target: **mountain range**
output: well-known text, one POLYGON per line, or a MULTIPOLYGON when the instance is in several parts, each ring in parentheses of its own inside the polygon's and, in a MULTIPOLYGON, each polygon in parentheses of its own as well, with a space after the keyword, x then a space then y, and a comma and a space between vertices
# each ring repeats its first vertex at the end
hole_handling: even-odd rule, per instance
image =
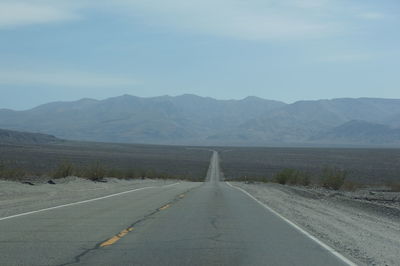
POLYGON ((329 100, 301 101, 290 104, 251 96, 241 100, 220 100, 188 94, 174 97, 166 96, 144 98, 127 95, 101 100, 87 99, 71 102, 56 102, 45 104, 29 110, 19 111, 0 109, 0 128, 6 129, 50 134, 60 138, 75 140, 132 143, 202 145, 330 145, 400 145, 400 99, 354 98, 345 98, 329 100))
POLYGON ((17 131, 7 130, 0 129, 0 144, 43 144, 60 143, 63 141, 51 135, 37 133, 21 132, 17 131))

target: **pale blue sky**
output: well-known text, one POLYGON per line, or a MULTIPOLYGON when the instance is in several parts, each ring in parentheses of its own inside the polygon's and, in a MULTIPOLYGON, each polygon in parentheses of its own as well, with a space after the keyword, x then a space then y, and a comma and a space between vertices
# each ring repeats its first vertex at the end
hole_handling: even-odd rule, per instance
POLYGON ((288 102, 306 99, 349 97, 373 97, 400 98, 400 1, 396 0, 173 0, 166 1, 157 0, 0 0, 0 108, 26 109, 46 102, 58 100, 74 100, 85 97, 100 99, 125 94, 141 96, 175 95, 190 93, 222 99, 239 99, 251 95, 288 102))

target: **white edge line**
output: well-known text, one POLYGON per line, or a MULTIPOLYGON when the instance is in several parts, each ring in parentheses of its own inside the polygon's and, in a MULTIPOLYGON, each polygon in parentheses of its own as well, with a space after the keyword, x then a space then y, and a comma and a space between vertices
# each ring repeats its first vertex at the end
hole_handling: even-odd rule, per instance
POLYGON ((167 187, 176 185, 180 183, 181 182, 176 182, 178 183, 175 183, 163 186, 153 186, 140 188, 121 192, 100 197, 81 201, 77 202, 60 205, 43 209, 27 212, 9 216, 0 218, 0 221, 6 220, 14 218, 28 215, 47 211, 61 208, 71 206, 78 205, 86 203, 104 199, 122 195, 125 194, 133 192, 147 189, 156 188, 167 187))
POLYGON ((356 266, 358 265, 348 259, 338 252, 312 235, 306 231, 277 212, 250 194, 250 193, 243 189, 239 187, 233 185, 228 182, 225 182, 231 187, 239 190, 248 196, 261 205, 266 209, 274 214, 299 231, 312 240, 324 248, 332 254, 350 266, 356 266))

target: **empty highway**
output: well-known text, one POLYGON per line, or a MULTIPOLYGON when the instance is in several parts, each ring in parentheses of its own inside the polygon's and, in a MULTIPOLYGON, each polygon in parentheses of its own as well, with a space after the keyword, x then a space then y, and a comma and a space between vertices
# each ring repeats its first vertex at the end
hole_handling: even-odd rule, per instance
POLYGON ((71 205, 0 219, 0 265, 308 265, 352 265, 352 263, 297 228, 241 190, 225 182, 221 182, 218 154, 214 151, 205 183, 196 183, 182 182, 166 186, 142 188, 130 192, 71 205))

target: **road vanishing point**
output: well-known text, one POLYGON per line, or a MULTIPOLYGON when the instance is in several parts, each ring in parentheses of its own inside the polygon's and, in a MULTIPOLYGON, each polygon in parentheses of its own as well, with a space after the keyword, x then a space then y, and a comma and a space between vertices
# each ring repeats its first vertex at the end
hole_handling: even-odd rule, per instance
POLYGON ((164 186, 141 188, 95 199, 78 202, 6 217, 0 217, 0 265, 125 265, 303 265, 308 266, 355 265, 341 255, 261 203, 241 189, 220 180, 220 170, 218 153, 214 151, 205 183, 185 182, 164 186))

